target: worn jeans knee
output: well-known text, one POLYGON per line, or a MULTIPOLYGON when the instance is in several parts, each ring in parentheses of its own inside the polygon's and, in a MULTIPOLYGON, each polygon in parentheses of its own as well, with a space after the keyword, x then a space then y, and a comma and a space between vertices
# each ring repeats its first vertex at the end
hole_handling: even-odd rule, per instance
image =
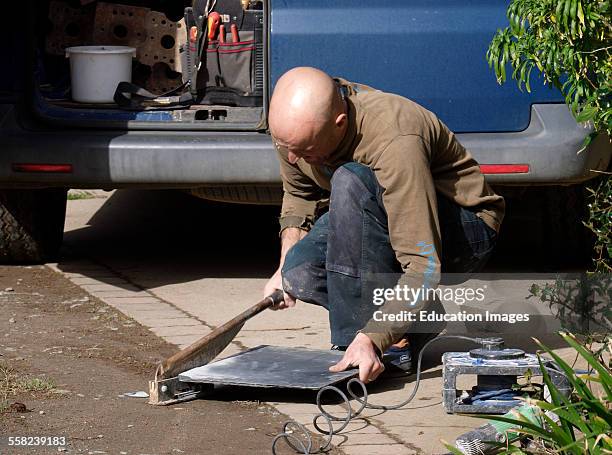
POLYGON ((334 173, 331 180, 332 193, 342 194, 353 188, 364 188, 370 193, 376 195, 379 190, 379 184, 372 169, 362 164, 354 162, 350 162, 339 167, 334 173))
POLYGON ((373 171, 367 166, 352 162, 344 165, 337 169, 332 178, 331 187, 328 247, 326 265, 328 271, 355 277, 360 277, 363 266, 363 251, 368 248, 369 239, 366 227, 368 223, 367 217, 371 216, 381 220, 382 224, 386 225, 386 219, 379 196, 381 190, 373 171))
POLYGON ((327 308, 327 282, 325 264, 327 247, 328 225, 328 214, 324 214, 313 227, 306 237, 298 242, 287 252, 281 272, 283 287, 284 291, 296 298, 306 302, 316 304, 327 308))

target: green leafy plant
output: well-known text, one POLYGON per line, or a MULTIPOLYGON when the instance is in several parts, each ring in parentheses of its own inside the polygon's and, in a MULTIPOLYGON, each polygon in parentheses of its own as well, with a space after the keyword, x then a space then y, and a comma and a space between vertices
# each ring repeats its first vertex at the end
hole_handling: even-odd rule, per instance
POLYGON ((488 63, 494 70, 500 84, 506 81, 506 64, 510 64, 513 70, 512 75, 521 90, 525 87, 529 92, 532 69, 537 68, 542 76, 545 84, 558 88, 564 96, 567 103, 578 122, 592 121, 596 132, 608 132, 612 137, 612 9, 610 0, 513 0, 507 11, 510 26, 497 32, 490 44, 487 54, 488 63))
POLYGON ((548 305, 550 312, 561 324, 564 330, 568 330, 585 338, 587 343, 595 341, 602 342, 610 338, 612 331, 612 310, 610 303, 612 296, 612 275, 608 273, 592 273, 586 274, 582 273, 578 275, 573 274, 565 275, 558 275, 554 283, 547 283, 543 285, 532 284, 529 290, 530 294, 528 298, 537 297, 542 302, 548 305))
MULTIPOLYGON (((573 393, 568 397, 563 394, 553 382, 542 357, 538 355, 543 374, 543 380, 550 393, 549 401, 541 399, 527 399, 526 402, 535 408, 536 423, 518 412, 515 417, 495 416, 475 416, 513 425, 512 433, 520 433, 525 438, 529 438, 529 444, 521 447, 496 443, 501 453, 512 454, 573 454, 577 455, 590 454, 595 455, 612 453, 612 376, 609 363, 605 359, 605 355, 609 354, 611 346, 609 342, 595 353, 582 344, 572 334, 560 333, 565 340, 588 365, 588 372, 584 374, 577 374, 570 365, 551 349, 536 341, 539 345, 567 377, 573 388, 573 393)), ((462 454, 458 450, 447 445, 454 454, 462 454)))
MULTIPOLYGON (((487 60, 501 85, 507 80, 507 65, 512 69, 511 78, 516 80, 520 90, 531 91, 531 77, 534 67, 541 76, 545 84, 556 88, 562 93, 570 110, 578 122, 590 122, 593 126, 593 132, 585 136, 584 147, 588 146, 599 133, 607 133, 609 141, 612 136, 612 2, 608 0, 512 0, 507 10, 509 26, 495 34, 487 52, 487 60)), ((611 272, 612 268, 610 261, 612 249, 610 245, 612 209, 612 181, 609 173, 603 173, 602 177, 589 187, 589 218, 584 224, 595 234, 594 268, 595 272, 611 272)))
POLYGON ((583 224, 593 232, 596 238, 593 257, 594 271, 600 273, 608 273, 612 272, 612 266, 611 262, 612 254, 612 178, 605 176, 598 181, 588 187, 587 190, 590 194, 588 199, 589 215, 587 221, 583 224))

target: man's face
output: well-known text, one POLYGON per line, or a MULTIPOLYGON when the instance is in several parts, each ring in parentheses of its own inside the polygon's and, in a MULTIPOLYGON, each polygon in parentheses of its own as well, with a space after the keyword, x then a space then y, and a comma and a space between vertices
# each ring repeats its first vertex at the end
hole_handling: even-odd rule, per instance
POLYGON ((328 157, 332 154, 333 150, 317 144, 294 146, 288 145, 276 139, 275 145, 279 151, 287 155, 288 160, 291 164, 295 164, 300 159, 302 159, 309 164, 314 165, 323 165, 328 157))
POLYGON ((295 164, 300 158, 312 165, 322 165, 326 164, 326 160, 331 156, 338 144, 334 129, 327 124, 326 127, 318 128, 304 128, 300 134, 286 140, 279 138, 275 138, 274 143, 278 150, 286 154, 290 163, 295 164))

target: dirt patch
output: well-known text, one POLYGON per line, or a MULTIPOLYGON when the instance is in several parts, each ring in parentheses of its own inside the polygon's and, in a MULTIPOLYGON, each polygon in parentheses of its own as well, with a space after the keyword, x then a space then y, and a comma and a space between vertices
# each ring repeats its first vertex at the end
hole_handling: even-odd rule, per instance
MULTIPOLYGON (((58 453, 57 447, 8 449, 6 437, 11 436, 64 436, 68 442, 64 452, 96 454, 225 454, 270 453, 271 441, 288 418, 264 404, 251 401, 224 401, 200 400, 167 407, 156 407, 146 404, 146 400, 124 397, 124 392, 145 390, 157 362, 177 350, 130 319, 87 294, 64 278, 47 268, 37 267, 0 267, 0 425, 2 429, 0 453, 58 453)), ((295 453, 283 446, 279 453, 295 453)))

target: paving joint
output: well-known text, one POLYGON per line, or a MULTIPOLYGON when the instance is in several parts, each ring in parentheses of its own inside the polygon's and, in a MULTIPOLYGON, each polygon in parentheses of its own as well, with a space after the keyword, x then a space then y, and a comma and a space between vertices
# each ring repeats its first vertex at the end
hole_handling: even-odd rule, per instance
MULTIPOLYGON (((86 261, 95 266, 95 268, 102 268, 110 274, 110 276, 103 276, 99 278, 111 278, 115 277, 120 279, 126 283, 138 289, 139 290, 134 292, 144 292, 160 302, 164 303, 176 310, 182 313, 189 318, 194 319, 211 330, 215 330, 215 327, 195 316, 178 307, 172 303, 160 297, 153 292, 135 283, 126 276, 121 273, 94 259, 89 259, 86 261)), ((115 291, 127 291, 116 284, 107 283, 102 279, 95 278, 84 275, 80 272, 65 272, 59 268, 59 264, 55 263, 49 263, 45 265, 52 270, 61 274, 71 281, 74 284, 86 290, 87 292, 101 300, 108 305, 118 309, 117 307, 98 294, 103 294, 105 291, 100 291, 93 294, 85 287, 86 285, 75 282, 74 277, 68 275, 68 273, 77 273, 81 275, 81 278, 88 278, 119 289, 115 291)), ((127 296, 124 298, 142 298, 142 296, 127 296)), ((107 297, 116 299, 122 297, 111 297, 107 297)), ((85 268, 84 270, 93 270, 85 268)), ((70 265, 69 261, 66 265, 70 265)))
MULTIPOLYGON (((210 330, 214 330, 216 327, 178 307, 174 304, 159 296, 153 292, 139 285, 120 272, 113 269, 103 263, 90 258, 86 260, 80 260, 77 262, 84 265, 77 268, 84 271, 98 271, 100 268, 105 274, 100 276, 92 277, 85 275, 77 270, 68 272, 61 270, 58 263, 49 263, 45 266, 62 275, 74 284, 84 290, 89 294, 95 297, 139 323, 146 326, 148 330, 172 344, 177 345, 181 350, 185 345, 174 342, 170 338, 183 335, 168 336, 170 335, 160 336, 154 329, 159 329, 159 326, 151 323, 147 324, 141 318, 137 319, 133 316, 126 313, 128 307, 133 307, 129 302, 120 303, 115 300, 125 298, 126 300, 136 298, 143 298, 143 295, 137 296, 127 295, 128 292, 137 293, 145 293, 153 299, 165 304, 184 315, 188 319, 196 321, 210 330), (102 283, 115 288, 113 291, 97 291, 93 292, 86 287, 96 284, 87 285, 77 282, 85 278, 94 282, 102 283), (138 291, 130 291, 123 288, 117 284, 116 280, 121 280, 122 282, 134 287, 138 291), (109 296, 104 296, 105 293, 112 293, 126 293, 125 297, 109 296), (109 279, 115 283, 109 283, 103 279, 109 279)), ((241 351, 245 351, 249 349, 245 344, 238 340, 234 340, 230 343, 235 346, 241 351)), ((191 327, 184 325, 179 325, 171 327, 191 327)), ((64 247, 67 251, 69 255, 71 249, 64 247)), ((65 265, 70 266, 70 260, 65 265)))
MULTIPOLYGON (((99 277, 92 277, 85 275, 77 270, 66 272, 59 268, 59 264, 55 263, 47 263, 46 267, 62 275, 74 284, 101 301, 146 327, 157 336, 159 336, 154 329, 158 328, 159 324, 153 324, 150 319, 148 324, 144 318, 137 318, 127 312, 131 306, 129 302, 119 303, 115 300, 123 298, 115 295, 111 297, 104 296, 105 293, 118 292, 125 293, 125 300, 132 298, 140 299, 143 295, 137 296, 126 295, 128 293, 143 292, 158 302, 163 303, 182 314, 186 318, 195 321, 212 331, 217 328, 202 320, 198 317, 189 313, 170 302, 160 297, 153 292, 135 283, 126 276, 102 263, 91 258, 86 261, 80 260, 78 262, 84 265, 78 270, 89 271, 97 271, 101 269, 105 274, 99 277), (116 288, 114 291, 94 291, 86 288, 89 286, 96 285, 79 284, 78 280, 85 278, 116 288), (136 291, 130 291, 123 288, 115 282, 117 278, 139 290, 136 291), (114 284, 104 282, 104 278, 116 279, 114 284)), ((180 349, 184 348, 186 345, 172 341, 172 338, 184 335, 176 335, 172 336, 160 336, 166 341, 177 346, 180 349)), ((231 344, 235 345, 241 352, 249 349, 245 344, 237 340, 233 340, 231 344)), ((183 324, 174 327, 190 327, 183 324)), ((70 266, 70 260, 65 265, 70 266)))

